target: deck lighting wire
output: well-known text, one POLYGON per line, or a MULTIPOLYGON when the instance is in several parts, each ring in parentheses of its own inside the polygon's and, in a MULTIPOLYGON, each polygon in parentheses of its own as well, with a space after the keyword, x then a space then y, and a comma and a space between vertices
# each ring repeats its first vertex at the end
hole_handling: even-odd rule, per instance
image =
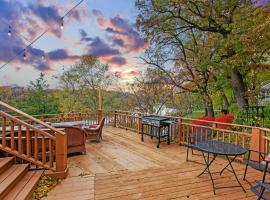
MULTIPOLYGON (((22 54, 25 53, 26 49, 31 46, 42 37, 51 29, 49 28, 47 29, 41 34, 37 37, 31 42, 22 50, 17 54, 14 56, 0 67, 0 71, 2 69, 10 63, 17 57, 22 54)), ((82 0, 80 1, 74 6, 64 14, 61 18, 63 21, 64 17, 65 17, 71 13, 73 9, 74 10, 77 7, 83 2, 86 0, 82 0)))

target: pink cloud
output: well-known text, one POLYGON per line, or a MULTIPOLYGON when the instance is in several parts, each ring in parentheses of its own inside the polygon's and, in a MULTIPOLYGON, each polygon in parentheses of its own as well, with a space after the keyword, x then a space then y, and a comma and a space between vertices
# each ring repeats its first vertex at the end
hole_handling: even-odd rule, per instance
POLYGON ((98 16, 96 19, 97 24, 100 28, 105 29, 108 34, 110 35, 109 37, 113 44, 124 50, 128 52, 142 52, 147 46, 148 45, 146 40, 141 37, 137 31, 135 31, 133 26, 129 24, 130 23, 126 20, 125 20, 119 16, 116 16, 107 20, 101 16, 98 16))

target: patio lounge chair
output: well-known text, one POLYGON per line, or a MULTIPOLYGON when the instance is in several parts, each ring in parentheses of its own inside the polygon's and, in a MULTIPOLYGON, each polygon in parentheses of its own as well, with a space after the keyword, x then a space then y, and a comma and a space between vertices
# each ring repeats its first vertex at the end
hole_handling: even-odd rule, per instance
MULTIPOLYGON (((266 196, 268 195, 270 195, 270 184, 269 182, 265 182, 266 176, 266 174, 270 172, 270 158, 269 154, 267 157, 267 153, 251 150, 249 150, 248 158, 243 160, 246 165, 245 171, 244 175, 243 180, 246 180, 246 177, 248 166, 259 171, 263 172, 263 175, 262 180, 257 180, 255 185, 251 187, 252 192, 254 192, 258 197, 258 199, 267 199, 266 196), (251 153, 258 154, 259 154, 260 158, 259 161, 250 160, 250 157, 251 153)), ((269 196, 268 197, 268 199, 270 199, 269 196)))
POLYGON ((104 125, 105 119, 106 118, 102 118, 102 119, 99 123, 98 125, 90 125, 88 129, 87 127, 83 129, 85 133, 86 137, 86 140, 95 141, 99 142, 102 137, 102 130, 104 125))
MULTIPOLYGON (((57 129, 59 129, 66 133, 67 137, 67 154, 76 153, 81 153, 86 154, 85 141, 85 136, 84 132, 80 127, 74 126, 60 126, 62 127, 57 129)), ((53 135, 54 135, 54 131, 51 131, 47 129, 42 129, 45 131, 53 135)), ((47 151, 47 158, 49 154, 49 146, 46 147, 47 151)), ((42 147, 43 146, 39 145, 40 150, 38 151, 40 152, 42 151, 42 147)), ((40 137, 39 144, 41 144, 41 139, 40 137)), ((48 145, 48 141, 46 144, 48 145)), ((55 152, 52 153, 55 154, 55 152)), ((53 145, 55 145, 54 143, 53 145)))
POLYGON ((67 152, 68 154, 73 153, 86 153, 85 144, 85 134, 83 129, 79 127, 71 126, 67 127, 62 127, 65 128, 65 132, 67 135, 67 152))

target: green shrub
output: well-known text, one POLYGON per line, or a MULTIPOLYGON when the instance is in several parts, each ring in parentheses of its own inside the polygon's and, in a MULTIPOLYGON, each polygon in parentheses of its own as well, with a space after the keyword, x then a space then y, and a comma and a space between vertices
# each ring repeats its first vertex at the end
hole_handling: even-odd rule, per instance
POLYGON ((55 178, 48 176, 43 176, 39 181, 36 189, 33 194, 31 199, 34 200, 40 200, 42 198, 47 196, 48 192, 54 188, 58 183, 58 180, 55 178))
POLYGON ((234 123, 239 124, 255 126, 265 127, 270 128, 270 105, 267 105, 264 109, 264 121, 263 119, 259 117, 255 114, 251 116, 252 115, 249 115, 249 119, 247 119, 247 115, 246 110, 241 110, 237 112, 235 116, 234 123))
POLYGON ((265 120, 264 125, 265 127, 270 128, 270 105, 269 105, 265 107, 265 111, 264 112, 265 116, 265 120))

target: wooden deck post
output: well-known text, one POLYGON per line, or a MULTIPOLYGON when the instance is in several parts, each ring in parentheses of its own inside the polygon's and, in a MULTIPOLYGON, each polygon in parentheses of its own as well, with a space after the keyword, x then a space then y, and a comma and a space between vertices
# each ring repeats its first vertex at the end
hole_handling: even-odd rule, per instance
POLYGON ((182 119, 180 118, 179 117, 177 121, 178 125, 178 141, 179 145, 181 145, 183 141, 182 142, 183 138, 183 134, 182 119))
POLYGON ((67 136, 68 135, 57 132, 55 133, 56 139, 56 175, 57 177, 62 179, 66 177, 68 173, 67 162, 67 136))
MULTIPOLYGON (((252 131, 250 143, 250 149, 252 150, 264 152, 265 148, 265 144, 263 136, 265 136, 265 132, 260 130, 259 128, 252 128, 252 131)), ((259 161, 260 161, 260 155, 257 153, 251 153, 250 158, 250 160, 259 161)))
POLYGON ((138 118, 137 132, 139 135, 141 133, 142 119, 142 115, 143 114, 139 113, 138 118))
POLYGON ((98 90, 98 106, 97 117, 97 122, 98 120, 97 124, 98 122, 99 124, 102 119, 102 106, 103 108, 102 103, 102 92, 100 88, 98 90))
POLYGON ((102 119, 102 110, 98 110, 97 113, 97 122, 98 120, 97 124, 98 122, 99 124, 102 119))

